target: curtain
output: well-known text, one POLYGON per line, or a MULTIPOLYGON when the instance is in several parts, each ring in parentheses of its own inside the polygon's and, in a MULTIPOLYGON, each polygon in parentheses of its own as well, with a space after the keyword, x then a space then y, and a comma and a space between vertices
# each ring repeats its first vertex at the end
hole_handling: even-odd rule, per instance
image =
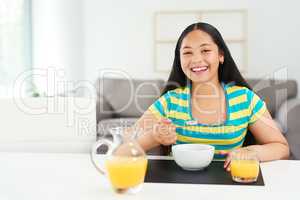
POLYGON ((15 82, 18 77, 26 70, 31 68, 31 27, 30 23, 31 9, 31 4, 30 0, 0 0, 0 97, 12 96, 13 92, 12 91, 15 82))

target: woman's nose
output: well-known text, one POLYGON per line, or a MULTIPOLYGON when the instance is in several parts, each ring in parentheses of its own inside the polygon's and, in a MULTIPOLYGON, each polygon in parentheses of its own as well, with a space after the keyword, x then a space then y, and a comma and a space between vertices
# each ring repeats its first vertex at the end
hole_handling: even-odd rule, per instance
POLYGON ((194 54, 192 58, 192 62, 197 63, 201 63, 203 60, 203 58, 201 54, 199 53, 195 53, 197 54, 194 54))

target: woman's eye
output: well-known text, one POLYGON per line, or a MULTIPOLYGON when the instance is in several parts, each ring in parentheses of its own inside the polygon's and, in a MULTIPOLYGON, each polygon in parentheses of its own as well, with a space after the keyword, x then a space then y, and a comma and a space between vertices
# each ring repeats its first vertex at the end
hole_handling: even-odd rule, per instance
POLYGON ((183 52, 183 55, 187 55, 192 54, 191 52, 183 52))
POLYGON ((211 51, 212 50, 205 49, 207 50, 202 50, 203 53, 207 53, 211 51))

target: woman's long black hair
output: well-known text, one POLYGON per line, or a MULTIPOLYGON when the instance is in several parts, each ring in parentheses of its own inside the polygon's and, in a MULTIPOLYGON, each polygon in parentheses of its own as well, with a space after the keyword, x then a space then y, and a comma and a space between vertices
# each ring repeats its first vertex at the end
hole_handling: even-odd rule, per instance
MULTIPOLYGON (((161 96, 170 90, 175 89, 179 87, 186 87, 189 80, 182 70, 180 59, 180 50, 182 43, 183 39, 185 38, 187 34, 195 30, 200 30, 210 35, 215 44, 218 46, 219 52, 223 53, 224 59, 223 64, 219 63, 218 74, 219 82, 227 83, 231 83, 235 85, 242 86, 246 87, 251 90, 251 88, 242 76, 235 63, 226 44, 219 31, 213 26, 207 23, 200 22, 196 23, 190 25, 183 31, 178 40, 176 46, 174 59, 172 69, 167 82, 163 90, 161 96)), ((248 145, 254 143, 254 138, 250 132, 247 133, 244 145, 248 145)), ((163 148, 164 155, 168 153, 169 149, 163 148)))
POLYGON ((219 82, 222 82, 226 84, 231 82, 235 84, 235 85, 244 86, 250 89, 251 88, 242 76, 237 67, 231 55, 229 50, 222 37, 218 30, 213 26, 207 23, 200 22, 196 23, 190 25, 183 31, 178 40, 176 46, 175 50, 175 54, 172 68, 171 72, 165 87, 162 92, 162 95, 168 91, 174 89, 178 87, 183 87, 187 85, 188 79, 182 70, 181 66, 180 57, 180 50, 183 39, 185 38, 187 34, 195 30, 200 30, 209 34, 215 43, 218 47, 219 51, 223 54, 224 58, 224 63, 219 65, 218 72, 219 82))

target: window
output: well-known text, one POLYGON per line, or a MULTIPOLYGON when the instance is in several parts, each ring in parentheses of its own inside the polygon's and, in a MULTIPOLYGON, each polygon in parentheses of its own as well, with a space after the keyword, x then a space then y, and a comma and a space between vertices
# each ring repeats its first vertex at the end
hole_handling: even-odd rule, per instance
POLYGON ((13 92, 14 83, 18 76, 27 69, 31 69, 31 25, 30 21, 31 11, 31 0, 1 0, 0 3, 0 97, 7 97, 12 96, 13 92))

